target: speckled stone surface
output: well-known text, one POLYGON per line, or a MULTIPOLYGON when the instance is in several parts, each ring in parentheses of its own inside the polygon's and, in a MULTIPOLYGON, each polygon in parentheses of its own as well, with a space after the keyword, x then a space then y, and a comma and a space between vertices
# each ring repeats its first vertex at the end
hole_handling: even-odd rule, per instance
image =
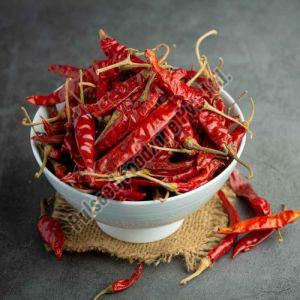
MULTIPOLYGON (((61 79, 47 72, 47 66, 53 63, 64 63, 83 66, 100 55, 97 44, 97 31, 100 26, 121 40, 136 48, 145 48, 162 41, 178 45, 170 60, 171 64, 189 66, 196 63, 193 53, 194 41, 198 35, 212 28, 219 29, 220 37, 208 39, 203 48, 213 64, 220 55, 225 59, 224 73, 232 77, 226 88, 234 97, 247 88, 255 98, 257 112, 253 127, 255 138, 247 143, 244 158, 253 164, 256 176, 253 181, 258 191, 272 201, 274 211, 278 210, 283 202, 292 208, 299 208, 300 144, 300 101, 299 96, 300 62, 300 1, 96 1, 20 1, 0 1, 0 80, 1 84, 0 95, 0 193, 0 293, 2 299, 90 299, 97 290, 116 278, 126 276, 133 268, 125 262, 95 253, 79 255, 66 253, 59 264, 49 253, 45 252, 35 229, 35 225, 39 212, 39 198, 50 195, 54 192, 45 179, 32 180, 37 166, 29 147, 28 130, 20 126, 20 109, 26 95, 37 93, 46 93, 61 83, 61 79)), ((251 252, 240 256, 233 261, 227 257, 221 260, 201 278, 184 287, 179 286, 178 281, 186 275, 184 265, 179 261, 154 267, 147 267, 139 283, 123 294, 115 295, 115 299, 205 299, 300 299, 300 274, 299 235, 300 223, 283 230, 284 243, 279 244, 275 236, 251 252)), ((247 111, 247 101, 243 100, 242 107, 247 111)))

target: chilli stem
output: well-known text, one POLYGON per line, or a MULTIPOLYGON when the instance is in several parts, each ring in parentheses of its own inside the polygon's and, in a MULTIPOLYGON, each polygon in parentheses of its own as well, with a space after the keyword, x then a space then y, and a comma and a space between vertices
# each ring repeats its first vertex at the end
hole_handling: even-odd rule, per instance
POLYGON ((200 69, 187 83, 188 86, 191 86, 195 81, 202 73, 205 69, 208 61, 207 57, 204 55, 202 55, 202 59, 203 59, 202 65, 200 69))
POLYGON ((203 109, 211 111, 220 115, 229 120, 230 120, 235 123, 241 126, 246 129, 252 139, 253 135, 253 133, 249 128, 248 126, 226 114, 209 104, 206 100, 204 103, 203 109))
MULTIPOLYGON (((200 68, 200 70, 203 66, 203 64, 201 58, 200 50, 200 46, 203 41, 203 40, 212 35, 216 35, 219 33, 215 30, 210 30, 212 31, 209 31, 198 38, 195 45, 195 52, 200 68)), ((204 69, 204 75, 207 76, 209 75, 207 71, 207 70, 204 69)))
POLYGON ((41 166, 38 172, 36 172, 35 177, 35 178, 39 178, 42 174, 43 170, 47 167, 46 166, 50 152, 51 152, 52 146, 48 144, 46 144, 44 148, 43 155, 43 161, 41 166))
POLYGON ((230 145, 225 146, 223 147, 228 151, 229 155, 239 163, 245 167, 248 171, 248 175, 247 178, 249 178, 249 179, 253 177, 253 170, 251 166, 246 162, 240 159, 230 145))
POLYGON ((211 258, 210 260, 209 256, 205 256, 201 261, 199 266, 195 272, 182 280, 180 282, 181 285, 185 285, 190 281, 201 274, 204 271, 212 265, 211 258))

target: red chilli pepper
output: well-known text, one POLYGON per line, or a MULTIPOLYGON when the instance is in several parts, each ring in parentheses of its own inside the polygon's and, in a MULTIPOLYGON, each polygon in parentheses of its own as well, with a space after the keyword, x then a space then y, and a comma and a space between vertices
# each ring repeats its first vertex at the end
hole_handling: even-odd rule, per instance
MULTIPOLYGON (((52 106, 59 103, 64 102, 66 97, 65 92, 65 85, 62 85, 61 87, 48 95, 45 96, 41 95, 32 96, 26 97, 27 101, 32 104, 37 105, 52 106)), ((99 66, 95 63, 83 71, 83 75, 82 79, 86 82, 90 82, 94 84, 98 81, 98 77, 95 71, 99 66)), ((80 89, 78 84, 80 79, 80 75, 78 71, 78 76, 72 79, 68 82, 68 91, 70 96, 72 93, 79 97, 80 89)), ((89 87, 85 88, 85 92, 92 89, 94 88, 89 87)), ((71 97, 69 97, 69 100, 74 99, 71 97)), ((102 65, 102 60, 101 63, 102 65)))
POLYGON ((116 109, 112 116, 113 121, 108 128, 106 128, 96 140, 96 146, 98 151, 102 152, 110 148, 117 143, 125 136, 137 126, 139 122, 148 116, 153 109, 157 102, 162 92, 155 86, 151 85, 148 92, 147 87, 146 87, 142 94, 138 93, 133 94, 129 99, 119 105, 116 109), (143 96, 146 95, 144 100, 143 96))
POLYGON ((119 108, 116 109, 114 116, 118 116, 116 121, 106 130, 103 132, 97 140, 96 146, 98 151, 103 151, 118 143, 119 141, 131 131, 136 128, 141 121, 148 116, 155 106, 160 96, 160 92, 157 87, 153 87, 149 92, 149 96, 145 101, 140 98, 132 103, 132 107, 127 107, 126 102, 122 103, 119 108))
POLYGON ((209 95, 206 91, 201 88, 197 88, 189 87, 186 83, 182 81, 176 76, 174 76, 166 70, 160 66, 158 60, 155 55, 153 51, 149 49, 145 50, 145 55, 152 67, 152 70, 155 72, 162 83, 168 90, 172 92, 174 96, 178 97, 192 105, 192 107, 197 108, 202 108, 204 104, 206 99, 209 99, 209 95))
POLYGON ((233 142, 233 147, 235 151, 238 151, 240 145, 242 140, 246 133, 246 129, 245 128, 241 126, 237 126, 231 133, 232 138, 233 142))
MULTIPOLYGON (((233 190, 238 197, 241 197, 249 202, 256 215, 260 216, 263 215, 269 215, 271 212, 270 204, 267 200, 259 196, 253 188, 251 184, 248 179, 240 175, 239 174, 238 170, 234 170, 230 177, 230 184, 233 190)), ((233 250, 232 257, 236 257, 240 252, 245 252, 250 250, 257 245, 261 243, 273 234, 274 230, 268 230, 262 231, 252 232, 241 238, 233 250)))
POLYGON ((104 198, 117 200, 122 201, 136 201, 144 199, 146 195, 145 193, 140 192, 130 189, 126 189, 118 186, 113 183, 106 183, 101 189, 101 194, 104 198))
POLYGON ((53 250, 55 255, 58 260, 60 260, 63 252, 64 240, 65 242, 64 234, 61 227, 59 222, 55 219, 49 216, 45 215, 45 210, 43 200, 41 205, 42 209, 42 215, 39 219, 37 225, 37 229, 40 234, 41 237, 46 244, 53 250))
POLYGON ((52 123, 46 122, 48 121, 43 118, 42 119, 43 124, 44 128, 44 129, 47 135, 53 135, 60 134, 65 132, 65 129, 64 122, 56 122, 52 123))
POLYGON ((271 212, 270 203, 265 199, 259 196, 255 190, 253 189, 252 185, 248 179, 244 177, 239 175, 239 171, 238 170, 234 170, 230 177, 230 184, 234 192, 238 197, 242 197, 249 202, 256 215, 260 216, 263 215, 269 215, 271 212))
POLYGON ((169 121, 173 118, 177 111, 180 106, 180 102, 176 99, 170 99, 161 105, 157 108, 146 118, 141 122, 137 128, 133 131, 125 138, 114 148, 99 160, 97 162, 96 170, 100 173, 111 173, 117 170, 118 168, 129 160, 143 148, 143 146, 147 145, 155 135, 167 125, 169 121))
POLYGON ((221 117, 217 114, 213 112, 206 110, 201 110, 203 111, 199 111, 198 116, 200 122, 203 128, 211 140, 220 148, 221 148, 225 145, 230 145, 232 142, 232 137, 229 132, 228 128, 225 125, 224 118, 219 118, 221 117))
POLYGON ((106 36, 100 40, 100 47, 104 53, 108 58, 113 59, 116 61, 122 60, 125 59, 128 54, 128 48, 124 45, 123 45, 115 39, 109 36, 104 35, 106 36))
POLYGON ((198 142, 199 140, 196 134, 187 112, 182 109, 176 115, 170 123, 169 125, 172 129, 173 130, 175 135, 175 139, 181 144, 185 144, 184 143, 187 138, 192 138, 196 141, 198 142))
MULTIPOLYGON (((196 277, 209 267, 221 257, 230 251, 237 237, 235 234, 231 236, 226 236, 219 244, 209 251, 208 255, 202 259, 200 264, 197 270, 192 274, 180 282, 182 284, 186 284, 192 279, 196 277)), ((218 193, 218 195, 223 205, 225 210, 229 217, 231 227, 239 221, 239 214, 238 212, 227 197, 221 189, 218 193)))
POLYGON ((86 105, 86 109, 95 116, 99 116, 103 115, 111 110, 120 104, 124 101, 131 95, 139 90, 143 85, 145 81, 145 77, 138 73, 136 76, 130 78, 125 82, 119 83, 116 88, 110 91, 106 94, 94 104, 86 105))
POLYGON ((68 169, 67 168, 64 164, 58 162, 52 159, 49 159, 53 167, 55 175, 59 178, 63 178, 66 174, 68 169))
POLYGON ((80 68, 72 66, 66 65, 58 65, 54 64, 49 66, 48 69, 49 72, 54 72, 59 75, 65 77, 70 78, 74 78, 78 77, 79 72, 80 68))
POLYGON ((56 160, 60 160, 62 156, 62 153, 61 149, 59 149, 54 146, 52 146, 51 149, 50 154, 49 152, 49 157, 56 160))
POLYGON ((171 175, 166 175, 169 177, 166 177, 164 181, 169 182, 181 182, 186 181, 191 178, 193 178, 198 175, 198 171, 196 167, 194 166, 184 170, 180 170, 180 173, 175 175, 169 176, 171 175))
MULTIPOLYGON (((208 255, 212 263, 213 263, 217 260, 222 256, 229 252, 235 242, 237 238, 237 235, 233 235, 229 236, 226 236, 219 245, 214 248, 210 251, 208 255)), ((237 211, 230 202, 222 190, 221 189, 218 193, 218 194, 229 216, 230 224, 230 226, 234 226, 238 221, 239 223, 239 215, 237 211)))
POLYGON ((232 254, 232 258, 234 258, 241 252, 245 252, 249 251, 256 246, 260 244, 265 240, 271 236, 275 230, 273 228, 272 230, 256 231, 248 233, 246 236, 240 239, 234 248, 232 254))
POLYGON ((112 294, 122 292, 126 290, 130 287, 136 282, 138 281, 141 276, 143 269, 142 265, 140 262, 137 266, 137 269, 135 273, 128 279, 121 279, 117 280, 111 284, 94 297, 93 300, 97 300, 102 299, 102 297, 106 294, 112 294))
POLYGON ((51 145, 56 144, 62 144, 64 140, 64 135, 49 135, 51 136, 45 135, 35 135, 37 136, 33 136, 32 139, 33 140, 37 142, 51 144, 51 145))
POLYGON ((188 182, 178 182, 176 183, 178 191, 182 193, 187 192, 196 188, 197 188, 211 180, 216 172, 221 168, 224 166, 224 161, 221 160, 216 158, 212 158, 210 162, 206 165, 199 174, 192 178, 188 179, 188 182))
MULTIPOLYGON (((129 51, 128 47, 122 44, 114 38, 111 37, 106 35, 103 31, 100 31, 100 39, 101 39, 100 43, 100 47, 104 53, 108 58, 113 60, 114 63, 125 59, 128 55, 130 50, 129 51)), ((143 63, 143 60, 139 58, 134 55, 131 55, 131 61, 138 63, 143 63)))
MULTIPOLYGON (((194 160, 189 159, 191 160, 187 160, 180 162, 160 161, 154 161, 149 163, 148 169, 150 170, 152 175, 155 174, 155 175, 166 176, 173 176, 170 178, 174 179, 174 177, 179 176, 185 171, 193 169, 191 168, 194 164, 194 160)), ((169 178, 168 177, 168 182, 172 182, 173 181, 169 178)))
POLYGON ((250 232, 254 231, 265 230, 276 229, 284 227, 287 225, 296 221, 300 218, 300 210, 286 210, 274 215, 256 217, 241 221, 230 227, 223 227, 219 228, 218 232, 224 234, 241 234, 250 232))
POLYGON ((79 106, 74 109, 73 118, 75 137, 77 144, 78 149, 88 171, 94 171, 95 165, 95 150, 94 146, 95 140, 95 126, 93 118, 83 107, 79 106))

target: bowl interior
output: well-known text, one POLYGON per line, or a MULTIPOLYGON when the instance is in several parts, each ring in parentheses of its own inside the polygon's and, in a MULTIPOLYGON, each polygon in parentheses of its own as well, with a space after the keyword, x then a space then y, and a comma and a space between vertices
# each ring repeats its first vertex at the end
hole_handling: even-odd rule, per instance
MULTIPOLYGON (((218 181, 222 175, 223 172, 235 163, 233 160, 230 165, 217 176, 206 184, 186 193, 168 198, 167 202, 175 201, 187 196, 196 193, 200 193, 204 189, 210 185, 212 185, 218 181)), ((77 190, 65 183, 59 180, 49 169, 45 168, 44 171, 45 175, 53 180, 58 184, 62 185, 65 190, 71 193, 73 193, 86 197, 84 198, 96 199, 96 196, 83 193, 77 190)), ((228 106, 232 105, 232 114, 239 115, 241 120, 243 121, 244 117, 239 107, 235 102, 233 98, 224 90, 222 90, 222 94, 225 105, 228 106)), ((123 205, 140 205, 142 206, 160 204, 162 203, 158 200, 150 200, 138 202, 128 201, 121 201, 123 202, 108 199, 107 201, 112 202, 116 205, 118 204, 123 205)), ((33 153, 36 160, 41 167, 42 161, 35 143, 33 140, 30 140, 33 153)), ((47 111, 44 107, 40 107, 37 112, 34 118, 33 122, 38 122, 40 119, 40 117, 47 117, 47 111)), ((238 151, 237 156, 240 157, 243 151, 245 145, 246 139, 246 134, 242 141, 238 151)), ((38 131, 43 132, 43 127, 44 126, 40 125, 34 128, 38 131)), ((31 128, 30 137, 35 135, 33 128, 31 128)))

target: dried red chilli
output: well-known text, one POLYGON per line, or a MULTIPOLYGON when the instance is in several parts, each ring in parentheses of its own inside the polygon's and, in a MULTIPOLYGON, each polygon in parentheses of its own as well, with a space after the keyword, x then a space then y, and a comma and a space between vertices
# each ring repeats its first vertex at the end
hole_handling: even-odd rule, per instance
POLYGON ((220 116, 212 112, 205 110, 198 112, 198 117, 201 124, 203 128, 206 132, 211 140, 221 149, 222 149, 224 145, 228 145, 232 144, 232 137, 229 132, 229 129, 225 126, 224 119, 218 117, 220 116))
POLYGON ((147 144, 161 129, 168 124, 168 123, 176 113, 177 110, 180 106, 180 102, 176 99, 171 99, 161 105, 139 124, 139 126, 132 132, 120 143, 103 157, 97 161, 96 168, 99 173, 110 173, 119 168, 123 164, 129 160, 137 153, 141 150, 143 146, 147 144))
POLYGON ((37 142, 51 144, 51 145, 56 144, 62 144, 64 140, 64 135, 35 135, 37 136, 33 136, 32 139, 33 140, 37 142))
POLYGON ((63 164, 59 162, 54 160, 55 159, 49 159, 49 160, 51 163, 53 167, 55 175, 59 178, 61 179, 62 178, 66 175, 68 168, 63 164))
POLYGON ((133 187, 136 191, 137 190, 144 187, 148 187, 155 188, 160 187, 160 185, 154 182, 141 178, 131 178, 129 181, 129 185, 133 187))
POLYGON ((204 105, 204 101, 210 97, 203 89, 199 88, 198 89, 191 87, 187 86, 187 84, 182 81, 175 76, 174 76, 166 70, 160 66, 158 60, 155 55, 154 52, 147 48, 145 55, 151 65, 153 70, 166 88, 172 92, 174 96, 178 97, 186 101, 196 108, 202 108, 204 105))
POLYGON ((199 174, 194 177, 190 178, 189 178, 188 182, 176 182, 176 186, 178 191, 182 193, 187 192, 196 188, 197 188, 211 180, 217 171, 224 167, 224 161, 216 158, 212 158, 205 168, 203 168, 199 174))
POLYGON ((66 135, 64 137, 62 149, 62 151, 67 151, 74 162, 80 169, 84 169, 85 168, 85 164, 80 154, 75 138, 74 133, 70 131, 68 131, 66 135))
POLYGON ((111 122, 110 126, 103 131, 98 138, 96 142, 97 151, 101 152, 111 147, 116 144, 133 129, 137 126, 138 123, 148 116, 151 111, 152 111, 158 100, 161 92, 158 88, 154 86, 153 88, 149 86, 149 91, 146 91, 146 100, 141 99, 142 96, 145 95, 145 90, 141 93, 137 93, 129 98, 129 103, 125 102, 119 105, 116 110, 112 116, 113 121, 111 122))
MULTIPOLYGON (((169 182, 180 182, 192 179, 192 183, 196 182, 200 184, 199 186, 204 182, 210 178, 214 172, 216 172, 219 166, 221 169, 221 161, 219 160, 215 160, 212 164, 212 161, 216 158, 214 154, 202 152, 200 152, 197 157, 196 159, 196 163, 190 168, 186 171, 182 173, 172 177, 168 177, 167 180, 169 182), (199 172, 203 173, 199 175, 199 172)), ((223 164, 224 166, 224 161, 223 164)))
POLYGON ((54 145, 53 147, 52 145, 51 150, 49 154, 49 157, 56 160, 60 160, 62 157, 62 153, 61 149, 57 148, 54 145))
POLYGON ((42 200, 41 205, 41 215, 37 223, 37 229, 42 239, 53 251, 57 259, 60 260, 63 252, 64 242, 65 241, 64 234, 61 227, 59 222, 51 216, 47 216, 45 210, 45 206, 44 201, 46 200, 42 200))
POLYGON ((267 200, 262 197, 259 196, 248 179, 240 175, 238 170, 234 170, 230 177, 230 184, 234 192, 238 197, 242 197, 249 202, 252 208, 256 215, 260 216, 263 215, 269 215, 271 212, 270 204, 267 200))
POLYGON ((272 230, 257 231, 248 233, 245 237, 241 238, 235 246, 232 253, 232 257, 234 258, 240 253, 249 251, 267 239, 273 234, 275 230, 271 229, 272 230))
POLYGON ((52 105, 54 106, 49 106, 47 109, 49 117, 52 118, 57 116, 58 115, 58 111, 57 110, 56 105, 52 105))
MULTIPOLYGON (((152 174, 169 177, 170 176, 180 176, 177 174, 181 174, 184 172, 191 169, 191 168, 194 164, 194 160, 186 160, 182 162, 177 162, 163 161, 157 160, 150 163, 148 168, 151 172, 151 174, 152 174)), ((169 178, 168 178, 168 182, 173 182, 176 181, 169 178)))
POLYGON ((70 78, 74 78, 78 77, 79 72, 80 68, 72 66, 66 65, 51 65, 48 67, 48 71, 50 72, 54 72, 59 75, 65 77, 70 78))
MULTIPOLYGON (((175 134, 175 138, 182 146, 187 138, 192 138, 196 141, 198 142, 198 138, 191 122, 187 112, 183 111, 183 109, 174 117, 174 121, 177 126, 176 127, 174 134, 175 134)), ((171 122, 170 126, 173 123, 171 122)))
POLYGON ((231 132, 233 147, 236 152, 238 150, 242 140, 246 133, 246 132, 245 128, 241 127, 242 126, 238 126, 231 132))
MULTIPOLYGON (((213 265, 216 261, 230 251, 234 244, 236 240, 237 236, 235 235, 231 235, 225 237, 220 243, 209 251, 207 255, 202 259, 200 264, 196 271, 192 274, 184 279, 179 283, 183 284, 187 284, 189 281, 198 276, 205 270, 209 267, 213 265)), ((229 221, 231 226, 239 222, 239 213, 235 208, 222 190, 218 191, 218 195, 222 203, 225 210, 229 217, 229 221)))
POLYGON ((143 63, 143 60, 133 54, 133 49, 130 49, 115 39, 107 35, 106 34, 101 28, 99 31, 100 43, 100 47, 106 56, 110 59, 115 63, 124 60, 131 53, 130 57, 131 61, 135 62, 136 63, 143 63))
POLYGON ((74 111, 73 118, 74 118, 73 122, 75 137, 78 149, 81 156, 84 162, 85 166, 88 171, 94 171, 95 165, 95 150, 94 146, 95 140, 95 126, 94 121, 92 117, 82 106, 78 106, 74 111))
POLYGON ((198 171, 196 167, 193 166, 185 170, 181 170, 181 172, 177 174, 170 176, 170 175, 166 178, 165 179, 166 182, 185 182, 185 181, 198 175, 198 171))
POLYGON ((137 268, 134 274, 128 279, 120 279, 115 281, 111 284, 108 286, 94 297, 93 300, 97 300, 102 299, 105 294, 112 294, 122 292, 126 290, 131 287, 134 283, 138 281, 141 276, 143 269, 142 263, 138 263, 137 268))
POLYGON ((285 210, 275 215, 260 216, 244 220, 237 223, 230 227, 220 227, 218 230, 219 233, 226 234, 241 234, 256 231, 265 230, 276 229, 284 227, 289 224, 297 221, 300 217, 300 210, 285 210))
MULTIPOLYGON (((230 177, 230 183, 233 190, 237 196, 242 197, 247 200, 250 204, 256 215, 267 215, 271 214, 271 210, 269 202, 265 199, 259 196, 253 188, 249 181, 244 177, 239 174, 238 170, 234 170, 230 177)), ((274 230, 268 230, 262 231, 252 232, 241 238, 233 250, 232 257, 236 257, 240 252, 245 252, 250 250, 268 238, 273 234, 274 230)))
POLYGON ((146 194, 132 189, 127 189, 123 187, 118 187, 120 186, 113 184, 115 183, 106 183, 101 189, 101 195, 106 198, 109 199, 113 199, 123 201, 137 201, 141 200, 145 198, 146 194))
MULTIPOLYGON (((30 96, 26 98, 29 103, 36 105, 52 106, 61 102, 65 101, 65 84, 53 92, 48 95, 44 96, 30 96)), ((92 65, 83 71, 83 82, 89 82, 93 84, 98 81, 98 76, 96 75, 95 70, 102 66, 106 64, 110 64, 110 62, 97 61, 92 65)), ((79 82, 80 74, 78 73, 77 77, 70 80, 68 86, 69 91, 70 95, 75 94, 75 96, 79 97, 80 88, 79 87, 79 82)), ((89 85, 86 89, 88 90, 92 89, 89 85)), ((73 99, 72 95, 69 99, 73 99)))
POLYGON ((44 128, 45 131, 48 136, 50 135, 54 135, 61 134, 65 132, 65 127, 64 122, 60 121, 49 123, 46 119, 42 118, 42 120, 44 128))
POLYGON ((114 90, 110 91, 97 101, 96 103, 86 106, 86 109, 95 116, 99 116, 103 115, 119 105, 134 93, 141 89, 145 81, 145 77, 138 73, 135 77, 131 77, 128 81, 120 83, 118 85, 114 90))

